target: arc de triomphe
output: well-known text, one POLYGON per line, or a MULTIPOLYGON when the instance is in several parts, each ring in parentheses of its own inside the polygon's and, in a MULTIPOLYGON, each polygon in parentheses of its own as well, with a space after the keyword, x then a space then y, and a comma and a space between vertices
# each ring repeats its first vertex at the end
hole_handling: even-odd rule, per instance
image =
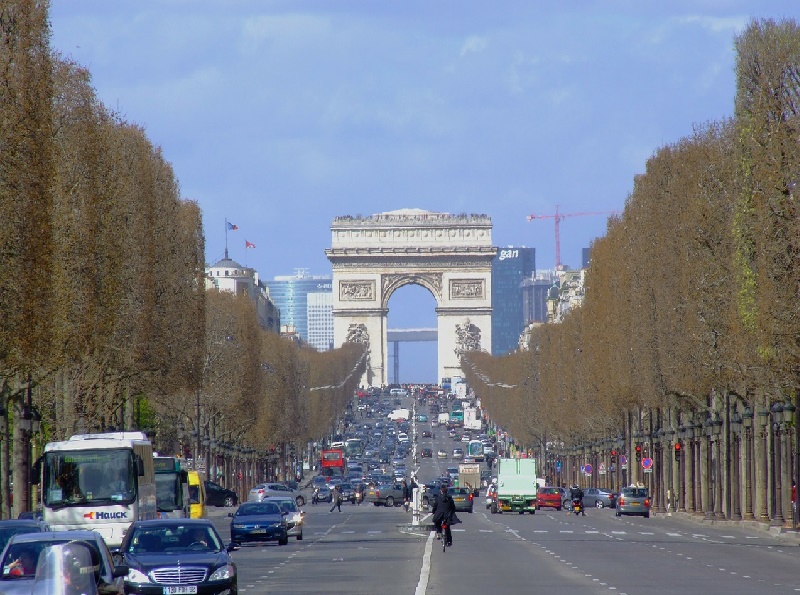
POLYGON ((480 349, 491 351, 491 264, 496 252, 491 239, 492 224, 489 215, 454 215, 414 209, 406 209, 367 216, 338 216, 331 225, 332 243, 326 254, 333 267, 333 285, 334 344, 339 346, 348 341, 367 341, 370 347, 370 358, 367 373, 362 380, 363 385, 378 386, 387 384, 387 317, 389 300, 394 291, 407 284, 417 284, 429 290, 436 300, 438 336, 438 378, 461 375, 459 351, 480 349))

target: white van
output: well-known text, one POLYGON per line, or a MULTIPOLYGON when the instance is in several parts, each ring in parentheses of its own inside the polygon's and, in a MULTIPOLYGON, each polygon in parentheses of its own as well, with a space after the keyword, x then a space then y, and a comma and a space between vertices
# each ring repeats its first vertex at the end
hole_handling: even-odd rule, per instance
POLYGON ((390 395, 394 397, 402 397, 407 396, 408 393, 406 389, 398 388, 394 388, 390 390, 390 395))

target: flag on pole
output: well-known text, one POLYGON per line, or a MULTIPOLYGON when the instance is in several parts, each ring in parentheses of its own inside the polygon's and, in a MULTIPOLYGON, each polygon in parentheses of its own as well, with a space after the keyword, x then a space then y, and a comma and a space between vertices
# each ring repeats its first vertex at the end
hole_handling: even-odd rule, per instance
POLYGON ((256 248, 256 245, 253 243, 246 240, 245 239, 246 248, 256 248))
POLYGON ((225 222, 227 223, 227 229, 230 230, 237 230, 239 229, 238 226, 229 222, 225 222))

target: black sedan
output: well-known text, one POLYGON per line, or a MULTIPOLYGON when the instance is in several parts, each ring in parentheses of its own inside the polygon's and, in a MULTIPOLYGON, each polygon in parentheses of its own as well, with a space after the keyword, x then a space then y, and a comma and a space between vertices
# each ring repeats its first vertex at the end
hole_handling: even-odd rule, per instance
POLYGON ((239 500, 236 492, 211 481, 206 480, 204 484, 206 495, 206 506, 231 507, 238 505, 239 500))
POLYGON ((201 595, 225 592, 233 595, 237 594, 237 570, 229 552, 237 548, 232 545, 226 547, 213 525, 207 519, 159 519, 133 522, 127 531, 119 550, 129 568, 125 583, 125 593, 148 595, 162 595, 166 593, 194 593, 201 595))
POLYGON ((288 529, 287 514, 274 502, 248 502, 241 505, 235 513, 231 513, 231 543, 238 544, 249 541, 277 541, 279 545, 288 545, 288 529))

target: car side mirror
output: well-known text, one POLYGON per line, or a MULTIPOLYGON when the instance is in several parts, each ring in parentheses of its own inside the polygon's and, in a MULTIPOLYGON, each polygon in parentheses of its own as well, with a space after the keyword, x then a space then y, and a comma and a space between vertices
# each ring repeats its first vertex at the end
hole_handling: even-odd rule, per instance
POLYGON ((233 543, 229 543, 226 547, 226 551, 228 552, 237 551, 241 548, 240 547, 239 545, 233 543))
POLYGON ((286 511, 282 511, 281 514, 283 516, 287 516, 288 514, 288 512, 286 511))
POLYGON ((116 564, 113 569, 112 574, 113 578, 124 577, 129 574, 129 566, 126 564, 116 564))
POLYGON ((226 515, 231 518, 235 516, 233 512, 230 512, 226 515))

